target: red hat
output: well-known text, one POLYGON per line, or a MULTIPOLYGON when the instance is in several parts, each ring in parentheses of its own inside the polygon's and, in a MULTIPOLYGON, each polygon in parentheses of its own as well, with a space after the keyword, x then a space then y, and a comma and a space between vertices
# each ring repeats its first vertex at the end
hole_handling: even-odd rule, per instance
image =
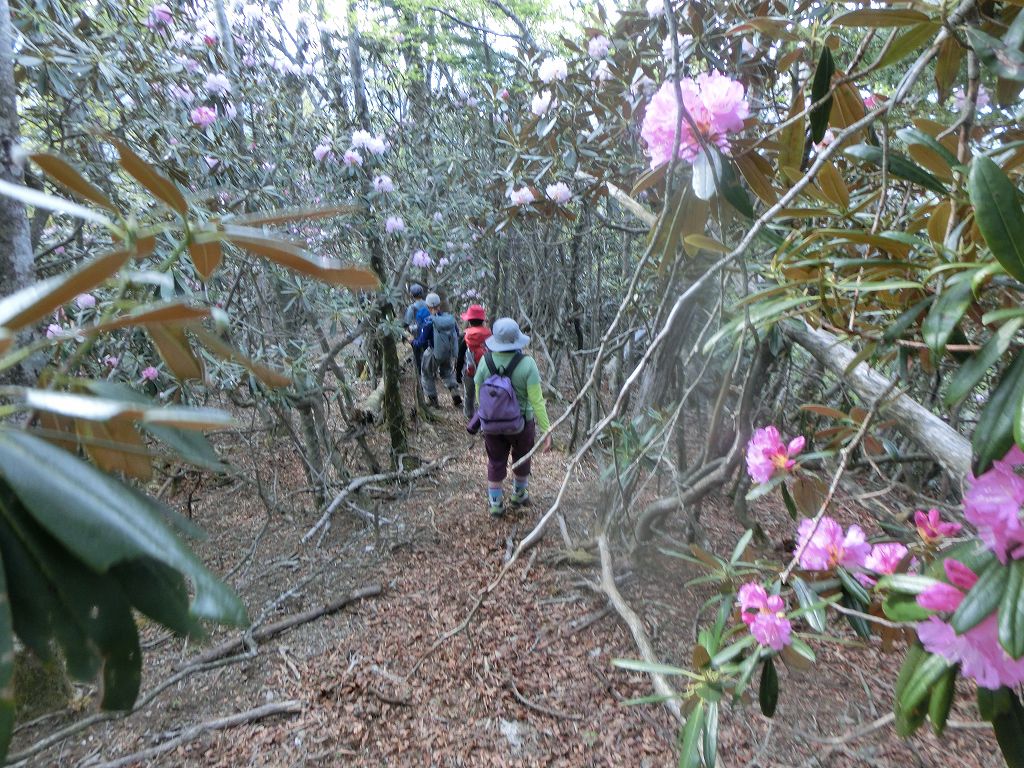
POLYGON ((485 310, 483 306, 479 304, 472 304, 462 315, 462 319, 467 321, 472 320, 485 320, 486 316, 485 310))

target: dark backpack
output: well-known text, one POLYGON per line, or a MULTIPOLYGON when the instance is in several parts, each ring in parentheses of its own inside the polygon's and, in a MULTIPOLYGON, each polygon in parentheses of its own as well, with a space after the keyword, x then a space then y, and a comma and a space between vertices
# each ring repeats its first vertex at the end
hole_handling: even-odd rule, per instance
POLYGON ((479 411, 481 430, 484 434, 501 435, 517 434, 525 428, 525 420, 511 378, 514 369, 523 358, 522 354, 517 352, 503 370, 498 368, 494 362, 492 355, 488 352, 485 357, 489 375, 481 385, 479 393, 479 411))

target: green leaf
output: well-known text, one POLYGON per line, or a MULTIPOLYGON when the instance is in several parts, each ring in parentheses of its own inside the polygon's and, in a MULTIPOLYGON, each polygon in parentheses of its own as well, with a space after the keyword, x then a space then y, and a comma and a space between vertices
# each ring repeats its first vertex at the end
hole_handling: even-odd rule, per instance
POLYGON ((948 669, 932 688, 929 704, 928 716, 931 721, 933 733, 940 736, 944 731, 955 693, 955 683, 958 672, 958 666, 953 666, 948 669))
POLYGON ((1013 560, 1007 569, 1005 591, 999 604, 998 623, 999 643, 1013 659, 1020 659, 1024 654, 1024 560, 1013 560))
MULTIPOLYGON (((830 91, 832 78, 835 72, 834 60, 828 45, 823 45, 813 79, 811 93, 811 103, 815 104, 825 97, 830 91)), ((813 108, 810 113, 809 120, 812 142, 817 143, 822 141, 827 130, 833 99, 830 94, 827 99, 820 105, 813 108)))
POLYGON ((97 572, 103 573, 115 564, 148 556, 178 570, 191 580, 196 593, 191 608, 196 616, 243 626, 248 622, 245 609, 236 594, 209 571, 166 525, 156 502, 118 482, 87 463, 37 437, 11 429, 0 429, 0 472, 38 522, 53 536, 97 572))
POLYGON ((925 44, 931 42, 939 28, 939 24, 928 21, 922 21, 903 32, 896 38, 885 53, 878 61, 876 66, 880 69, 896 63, 902 60, 912 53, 918 53, 925 44))
POLYGON ((701 744, 701 736, 703 729, 705 714, 705 705, 703 701, 699 701, 694 709, 690 714, 684 727, 679 759, 679 768, 700 768, 701 761, 699 749, 701 744))
POLYGON ((779 691, 778 676, 773 660, 770 656, 763 664, 759 688, 759 703, 762 714, 771 719, 774 715, 777 707, 779 691))
POLYGON ((926 576, 908 574, 892 574, 881 578, 877 585, 879 589, 889 589, 911 595, 918 595, 938 583, 937 579, 926 576))
POLYGON ((715 668, 720 668, 721 666, 734 658, 747 648, 753 645, 756 641, 754 637, 748 634, 740 640, 733 643, 720 651, 711 658, 711 666, 715 668))
POLYGON ((1024 396, 1024 353, 1019 352, 1012 365, 1004 373, 998 385, 990 396, 980 415, 973 434, 972 446, 976 459, 975 475, 979 475, 988 469, 993 460, 1002 458, 1013 444, 1019 406, 1024 396))
POLYGON ((640 660, 624 659, 613 659, 612 663, 615 667, 631 671, 667 675, 681 675, 693 678, 699 677, 688 670, 683 668, 665 664, 656 663, 652 663, 640 660))
POLYGON ((845 593, 858 604, 861 606, 867 606, 870 602, 870 598, 864 587, 844 568, 840 567, 836 569, 836 574, 842 583, 845 593))
POLYGON ((909 677, 898 699, 899 710, 902 715, 911 715, 924 704, 933 687, 951 666, 943 657, 935 655, 929 655, 918 664, 909 677))
MULTIPOLYGON (((1017 332, 1024 323, 1024 318, 1019 317, 1008 320, 995 332, 985 345, 959 368, 951 378, 944 399, 946 405, 950 407, 964 399, 986 374, 989 370, 1005 353, 1017 332)), ((1017 429, 1021 429, 1018 420, 1017 429)))
POLYGON ((0 195, 12 198, 28 206, 65 214, 101 225, 110 229, 114 229, 113 222, 105 216, 91 209, 74 202, 27 187, 11 183, 0 179, 0 195))
POLYGON ((999 714, 992 720, 993 728, 1001 751, 1006 762, 1007 768, 1024 768, 1024 709, 1016 693, 1008 691, 1009 704, 1007 710, 999 714))
POLYGON ((965 275, 953 285, 947 284, 938 296, 922 325, 921 331, 923 339, 937 360, 941 356, 950 337, 973 301, 972 281, 965 275))
POLYGON ((1017 280, 1024 281, 1024 218, 1015 187, 999 166, 989 158, 980 155, 973 160, 968 179, 968 191, 975 210, 975 217, 979 228, 994 257, 1005 270, 1017 280))
POLYGON ((189 610, 189 596, 185 580, 178 571, 153 558, 142 558, 113 566, 109 573, 118 583, 133 606, 148 617, 171 629, 179 635, 200 638, 204 635, 202 627, 189 610))
POLYGON ((792 520, 797 520, 799 515, 797 506, 784 481, 780 486, 780 488, 782 497, 787 510, 792 520))
POLYGON ((719 702, 706 702, 706 714, 703 732, 703 759, 705 768, 715 768, 717 761, 717 755, 719 720, 719 702))
POLYGON ((921 621, 929 617, 932 612, 918 605, 915 596, 897 592, 890 592, 882 602, 882 610, 886 617, 893 621, 902 622, 912 622, 921 621))
POLYGON ((983 64, 999 76, 1005 79, 1017 81, 1024 81, 1024 54, 1020 50, 1008 46, 1001 41, 973 27, 967 27, 965 30, 972 47, 983 64))
POLYGON ((13 627, 10 601, 6 583, 4 564, 0 556, 0 761, 6 755, 12 734, 15 715, 15 703, 12 685, 14 662, 13 627))
MULTIPOLYGON (((940 195, 945 195, 949 192, 939 179, 904 156, 895 152, 890 149, 887 154, 888 168, 890 174, 925 188, 940 195)), ((881 167, 884 159, 884 154, 881 148, 865 144, 860 144, 846 149, 845 153, 852 158, 881 167)))
POLYGON ((932 294, 905 311, 892 323, 887 328, 882 337, 885 342, 890 343, 901 337, 914 323, 917 319, 936 299, 936 295, 932 294))
POLYGON ((740 181, 740 176, 735 164, 730 158, 722 157, 722 169, 720 181, 722 195, 728 203, 742 215, 753 220, 755 214, 753 206, 747 191, 740 181))
POLYGON ((951 168, 960 165, 955 155, 948 150, 943 144, 931 136, 915 128, 905 128, 897 130, 896 135, 908 145, 914 144, 918 144, 926 147, 937 155, 951 168))
POLYGON ((1010 698, 1011 694, 1009 688, 1001 687, 995 690, 977 687, 977 702, 979 714, 982 720, 990 722, 1000 715, 1009 711, 1011 706, 1010 698))
POLYGON ((826 616, 822 601, 817 593, 801 578, 794 576, 790 579, 800 606, 806 610, 805 616, 808 623, 814 630, 820 633, 825 631, 826 625, 826 616))
POLYGON ((730 563, 734 564, 740 561, 741 558, 752 538, 754 533, 753 529, 747 529, 738 541, 734 548, 730 559, 730 563))
POLYGON ((951 617, 951 625, 958 634, 962 634, 976 626, 996 610, 1000 603, 1007 587, 1007 568, 996 562, 992 562, 978 574, 978 580, 965 597, 951 617))

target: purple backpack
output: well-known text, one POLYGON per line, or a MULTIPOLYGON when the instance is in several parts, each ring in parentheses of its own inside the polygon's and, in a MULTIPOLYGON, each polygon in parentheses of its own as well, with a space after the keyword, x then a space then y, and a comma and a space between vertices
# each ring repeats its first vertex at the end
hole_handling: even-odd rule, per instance
POLYGON ((523 357, 521 353, 516 353, 504 370, 498 368, 488 351, 485 358, 489 374, 481 386, 479 394, 480 403, 479 407, 480 427, 483 434, 502 435, 518 434, 525 428, 525 421, 511 378, 513 371, 523 357))

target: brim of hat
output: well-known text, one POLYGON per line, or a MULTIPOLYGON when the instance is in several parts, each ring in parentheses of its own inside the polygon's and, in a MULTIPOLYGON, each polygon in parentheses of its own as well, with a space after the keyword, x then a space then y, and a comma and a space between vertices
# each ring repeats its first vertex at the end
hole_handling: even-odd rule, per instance
POLYGON ((485 340, 485 344, 490 350, 498 352, 509 351, 516 351, 522 349, 528 345, 530 341, 530 337, 520 332, 519 336, 515 341, 504 343, 498 341, 496 337, 492 335, 485 340))

